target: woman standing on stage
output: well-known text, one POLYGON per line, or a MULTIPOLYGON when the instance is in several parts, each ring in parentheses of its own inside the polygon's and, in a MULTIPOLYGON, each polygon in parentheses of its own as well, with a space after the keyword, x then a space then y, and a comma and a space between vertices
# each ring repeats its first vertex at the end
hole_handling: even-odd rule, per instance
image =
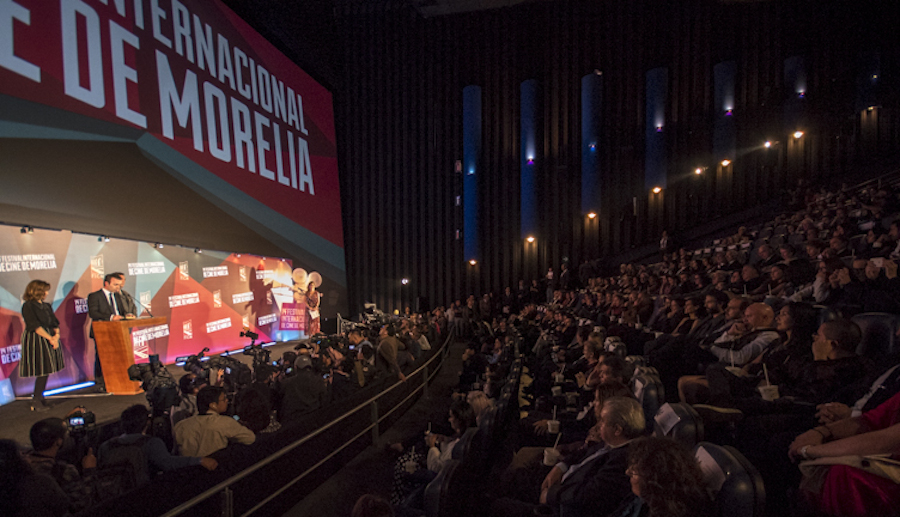
POLYGON ((33 280, 27 286, 23 297, 24 301, 21 312, 26 326, 21 339, 22 348, 19 369, 19 377, 37 377, 31 405, 31 411, 47 411, 51 405, 43 397, 49 375, 63 369, 65 365, 62 350, 60 346, 59 323, 50 305, 43 301, 49 290, 50 284, 41 280, 33 280))
POLYGON ((306 294, 306 302, 308 311, 307 336, 311 336, 320 332, 320 313, 319 309, 320 303, 320 293, 316 289, 316 284, 312 281, 308 283, 308 288, 306 294))

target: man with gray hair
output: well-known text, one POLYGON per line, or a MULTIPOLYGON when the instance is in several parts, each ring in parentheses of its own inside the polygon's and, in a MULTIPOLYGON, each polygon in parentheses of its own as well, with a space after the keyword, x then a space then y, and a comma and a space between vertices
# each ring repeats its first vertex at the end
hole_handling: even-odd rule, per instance
MULTIPOLYGON (((605 401, 598 420, 599 434, 602 441, 584 450, 576 457, 567 458, 568 463, 558 463, 545 478, 541 488, 540 503, 551 506, 560 517, 577 517, 609 514, 616 509, 631 492, 630 478, 626 475, 628 447, 632 440, 643 435, 645 428, 645 418, 640 404, 633 398, 613 397, 605 401)), ((505 498, 496 500, 492 505, 492 514, 498 516, 534 516, 535 505, 505 498)))

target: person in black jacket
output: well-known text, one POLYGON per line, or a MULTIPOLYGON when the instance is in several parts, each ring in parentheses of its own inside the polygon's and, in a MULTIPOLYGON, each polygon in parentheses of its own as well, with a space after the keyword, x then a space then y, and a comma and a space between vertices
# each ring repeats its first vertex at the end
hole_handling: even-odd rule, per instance
POLYGON ((321 407, 330 400, 328 385, 321 375, 312 368, 312 360, 308 354, 299 354, 294 364, 296 371, 294 375, 285 379, 282 384, 283 394, 281 409, 279 413, 279 421, 286 426, 298 422, 303 415, 321 407))
MULTIPOLYGON (((643 411, 636 400, 623 397, 614 397, 605 401, 598 423, 600 427, 599 432, 602 442, 585 450, 579 458, 569 459, 570 464, 558 463, 546 477, 541 488, 540 503, 552 507, 555 514, 571 517, 607 515, 617 508, 631 492, 631 484, 626 472, 629 443, 643 434, 645 427, 643 411)), ((535 505, 506 498, 495 500, 491 508, 493 516, 530 516, 535 514, 535 505)))

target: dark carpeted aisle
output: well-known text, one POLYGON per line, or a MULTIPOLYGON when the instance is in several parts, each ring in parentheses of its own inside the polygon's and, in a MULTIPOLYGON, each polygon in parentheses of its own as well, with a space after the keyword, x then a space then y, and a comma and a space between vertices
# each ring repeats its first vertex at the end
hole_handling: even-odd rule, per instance
POLYGON ((312 516, 331 517, 348 517, 356 500, 363 494, 373 493, 389 499, 393 474, 393 464, 398 454, 385 451, 383 445, 400 441, 422 433, 431 422, 436 433, 448 426, 447 418, 452 390, 458 382, 458 377, 462 364, 461 358, 466 343, 458 342, 451 345, 450 353, 440 371, 434 378, 426 397, 422 398, 411 408, 389 429, 383 432, 377 445, 370 446, 284 515, 294 517, 312 516))

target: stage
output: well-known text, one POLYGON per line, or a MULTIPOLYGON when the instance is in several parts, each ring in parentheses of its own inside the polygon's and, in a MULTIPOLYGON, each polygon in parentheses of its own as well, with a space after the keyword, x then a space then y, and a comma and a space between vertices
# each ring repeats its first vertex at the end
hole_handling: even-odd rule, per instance
MULTIPOLYGON (((144 393, 133 395, 115 395, 99 393, 92 386, 86 388, 49 397, 56 405, 46 412, 31 412, 30 407, 30 398, 19 397, 15 401, 0 407, 0 422, 4 422, 0 429, 0 439, 12 439, 24 446, 30 446, 29 431, 34 423, 48 417, 63 417, 77 406, 82 406, 95 414, 97 428, 117 422, 123 410, 134 404, 143 404, 149 406, 144 393)), ((266 349, 271 351, 271 357, 273 361, 281 358, 284 351, 292 351, 298 340, 266 346, 266 349)), ((166 367, 176 381, 186 373, 182 366, 171 364, 166 367)), ((247 365, 251 365, 252 357, 243 355, 238 348, 238 352, 230 356, 247 365)))

